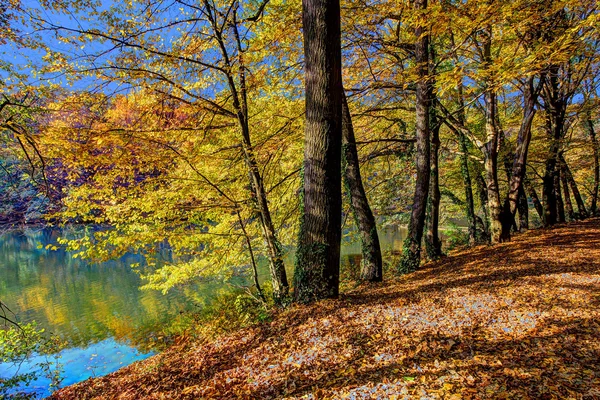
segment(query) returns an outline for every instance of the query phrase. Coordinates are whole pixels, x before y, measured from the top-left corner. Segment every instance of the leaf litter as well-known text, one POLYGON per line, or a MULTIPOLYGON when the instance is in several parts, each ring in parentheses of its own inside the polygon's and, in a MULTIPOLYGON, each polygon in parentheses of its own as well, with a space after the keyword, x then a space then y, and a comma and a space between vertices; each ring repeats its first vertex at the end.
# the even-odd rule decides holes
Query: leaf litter
POLYGON ((493 246, 480 246, 455 253, 416 272, 375 285, 365 285, 342 295, 339 300, 327 300, 308 306, 294 306, 275 315, 272 321, 203 343, 184 341, 149 359, 135 363, 106 376, 92 379, 60 390, 53 394, 53 399, 387 399, 600 399, 600 218, 554 228, 531 231, 515 237, 513 241, 493 246))

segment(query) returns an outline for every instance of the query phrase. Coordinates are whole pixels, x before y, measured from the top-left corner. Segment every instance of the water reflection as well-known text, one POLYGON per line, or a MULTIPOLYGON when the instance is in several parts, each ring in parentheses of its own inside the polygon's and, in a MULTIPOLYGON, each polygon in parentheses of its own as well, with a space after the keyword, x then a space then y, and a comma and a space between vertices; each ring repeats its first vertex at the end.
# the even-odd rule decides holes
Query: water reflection
POLYGON ((45 248, 46 244, 55 243, 60 231, 44 229, 8 233, 0 237, 0 274, 3 278, 0 284, 0 295, 4 303, 8 304, 15 313, 19 322, 37 321, 38 326, 67 339, 75 345, 84 345, 110 337, 141 344, 160 325, 176 314, 194 308, 194 301, 204 301, 198 296, 191 302, 185 293, 193 290, 208 294, 217 291, 218 285, 208 283, 185 290, 173 290, 166 295, 153 291, 139 291, 141 281, 137 274, 130 269, 129 264, 140 261, 136 255, 128 255, 119 260, 100 264, 91 264, 71 257, 62 250, 52 251, 45 248))

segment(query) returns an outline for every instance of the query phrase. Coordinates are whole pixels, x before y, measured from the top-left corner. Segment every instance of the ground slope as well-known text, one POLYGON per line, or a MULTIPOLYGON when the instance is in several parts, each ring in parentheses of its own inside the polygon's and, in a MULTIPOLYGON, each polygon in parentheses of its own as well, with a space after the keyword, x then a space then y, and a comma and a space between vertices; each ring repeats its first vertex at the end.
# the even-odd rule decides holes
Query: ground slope
POLYGON ((235 398, 346 398, 357 399, 386 398, 517 399, 600 399, 600 220, 596 219, 555 228, 533 231, 516 237, 512 242, 490 247, 482 246, 454 254, 413 274, 372 287, 366 287, 342 296, 340 300, 323 302, 307 307, 296 307, 277 316, 273 322, 242 331, 209 344, 180 346, 101 378, 93 379, 64 389, 54 395, 55 399, 114 398, 124 399, 235 398))

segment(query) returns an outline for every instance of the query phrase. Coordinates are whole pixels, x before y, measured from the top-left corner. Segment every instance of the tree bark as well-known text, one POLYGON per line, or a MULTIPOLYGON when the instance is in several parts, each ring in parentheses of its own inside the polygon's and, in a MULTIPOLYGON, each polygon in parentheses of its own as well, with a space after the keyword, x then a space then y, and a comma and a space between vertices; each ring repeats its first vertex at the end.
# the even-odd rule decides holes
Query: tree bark
POLYGON ((596 215, 598 211, 597 203, 600 184, 600 158, 599 153, 600 149, 594 127, 594 123, 591 116, 591 113, 588 109, 587 113, 587 117, 585 122, 589 134, 591 139, 592 146, 592 150, 594 161, 594 184, 592 190, 591 203, 590 208, 590 212, 592 215, 596 215))
POLYGON ((362 257, 360 279, 372 282, 377 282, 382 280, 382 257, 375 219, 368 201, 362 180, 359 163, 353 126, 350 112, 344 92, 342 95, 342 114, 343 122, 342 127, 343 165, 344 179, 348 193, 349 192, 352 211, 356 225, 359 231, 361 241, 362 257))
POLYGON ((465 197, 465 210, 468 224, 469 244, 474 245, 477 241, 477 233, 474 202, 473 193, 473 187, 468 164, 468 141, 464 134, 459 132, 459 142, 461 154, 460 153, 461 173, 464 185, 465 197))
POLYGON ((535 209, 541 221, 542 225, 544 225, 544 219, 545 215, 544 212, 544 208, 538 196, 534 186, 530 182, 527 177, 525 177, 524 184, 527 191, 532 200, 535 209))
POLYGON ((487 202, 488 201, 487 194, 487 189, 485 184, 485 180, 480 171, 476 177, 476 181, 480 204, 483 215, 483 224, 484 234, 486 237, 486 241, 489 241, 490 232, 489 217, 489 208, 487 202))
MULTIPOLYGON (((509 179, 509 189, 507 197, 508 207, 505 208, 505 218, 514 221, 519 202, 520 197, 525 199, 525 205, 518 209, 524 213, 527 213, 527 200, 523 188, 523 180, 525 175, 529 145, 531 141, 531 128, 536 112, 535 107, 539 92, 534 86, 534 76, 528 78, 523 87, 524 99, 524 112, 520 128, 517 137, 516 147, 509 179)), ((509 236, 504 238, 505 240, 510 238, 510 230, 503 229, 509 236)))
MULTIPOLYGON (((425 243, 426 247, 427 257, 432 260, 438 259, 443 256, 442 245, 439 235, 439 222, 440 200, 441 197, 439 185, 439 170, 438 163, 440 142, 439 135, 439 126, 436 115, 433 115, 430 121, 432 126, 431 131, 431 145, 430 164, 431 162, 430 183, 427 211, 427 230, 425 243)), ((431 111, 432 114, 435 112, 431 111)))
POLYGON ((545 167, 545 173, 543 179, 543 200, 545 216, 545 225, 549 226, 553 225, 560 220, 558 212, 560 206, 558 202, 563 200, 557 198, 557 194, 561 189, 554 186, 559 183, 557 166, 560 144, 564 128, 566 107, 566 103, 561 96, 558 79, 559 66, 553 66, 549 69, 548 78, 545 83, 545 89, 543 93, 544 102, 544 106, 546 110, 546 129, 547 135, 550 145, 545 167))
POLYGON ((521 185, 519 192, 518 203, 517 207, 519 215, 519 232, 523 232, 529 229, 529 209, 527 196, 524 189, 524 185, 521 185))
POLYGON ((491 91, 487 91, 485 95, 486 133, 487 140, 483 149, 484 158, 485 181, 487 193, 487 202, 489 211, 490 227, 490 237, 491 243, 498 243, 502 241, 502 204, 501 206, 497 170, 497 162, 498 132, 495 126, 496 100, 496 95, 491 91))
POLYGON ((300 302, 309 302, 325 298, 337 297, 339 292, 340 245, 341 233, 341 158, 342 136, 342 102, 340 8, 339 0, 303 0, 303 30, 305 61, 306 113, 303 181, 303 193, 299 239, 296 256, 296 267, 294 276, 295 288, 295 299, 300 302))
POLYGON ((561 174, 564 174, 565 178, 568 183, 570 187, 577 204, 578 212, 578 216, 580 219, 584 219, 588 217, 588 214, 583 200, 580 193, 576 182, 567 163, 562 154, 559 155, 561 170, 561 174))
POLYGON ((437 113, 437 94, 435 90, 435 52, 430 48, 430 57, 429 74, 431 75, 428 81, 429 113, 429 119, 431 140, 430 155, 430 184, 426 215, 426 239, 425 239, 427 258, 431 260, 435 260, 443 256, 442 245, 439 235, 439 226, 440 204, 441 196, 439 184, 439 156, 440 140, 439 136, 440 128, 440 122, 437 113))
POLYGON ((564 196, 564 206, 566 214, 570 221, 574 221, 575 217, 573 208, 570 196, 569 186, 566 175, 561 163, 559 172, 560 174, 560 178, 562 185, 564 196))
MULTIPOLYGON (((485 90, 484 95, 484 105, 486 141, 481 149, 484 155, 485 182, 487 191, 487 201, 489 210, 490 228, 490 239, 491 243, 500 243, 503 239, 502 208, 500 196, 497 170, 498 172, 498 156, 499 134, 497 123, 497 96, 492 82, 488 82, 488 86, 485 90)), ((487 68, 490 68, 492 61, 491 49, 492 33, 492 28, 489 24, 485 29, 485 38, 483 44, 483 61, 487 68)))
POLYGON ((557 223, 562 223, 566 222, 564 205, 561 187, 560 184, 560 168, 557 168, 554 177, 554 184, 556 200, 557 214, 557 223))
MULTIPOLYGON (((418 25, 415 30, 417 41, 415 45, 415 59, 417 67, 418 81, 416 85, 416 166, 417 173, 416 184, 407 237, 404 243, 402 257, 399 270, 402 274, 416 270, 420 266, 421 244, 424 227, 430 176, 430 139, 428 82, 427 84, 429 60, 429 37, 424 26, 418 25)), ((425 10, 427 6, 427 0, 415 0, 414 7, 418 10, 425 10)))

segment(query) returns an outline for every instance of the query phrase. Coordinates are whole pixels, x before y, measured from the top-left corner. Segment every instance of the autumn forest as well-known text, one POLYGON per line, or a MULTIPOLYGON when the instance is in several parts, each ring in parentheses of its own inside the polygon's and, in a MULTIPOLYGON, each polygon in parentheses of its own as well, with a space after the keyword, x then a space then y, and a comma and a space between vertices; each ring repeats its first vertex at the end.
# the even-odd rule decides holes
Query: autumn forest
MULTIPOLYGON (((50 1, 0 0, 0 130, 0 221, 5 230, 34 226, 77 229, 39 247, 96 264, 135 255, 129 266, 141 278, 141 289, 165 294, 200 281, 229 282, 245 275, 248 281, 201 322, 210 328, 185 327, 172 336, 175 346, 129 369, 53 393, 55 398, 449 398, 600 398, 598 290, 600 286, 600 148, 596 134, 600 123, 600 17, 595 0, 373 0, 200 0, 50 1), (393 250, 382 245, 381 231, 393 226, 405 226, 402 246, 393 250), (344 244, 357 242, 361 255, 352 266, 339 266, 344 244)), ((13 339, 20 328, 0 288, 0 318, 13 339)), ((17 356, 5 353, 9 337, 0 335, 0 366, 17 356)), ((0 398, 11 384, 0 370, 0 398)))

